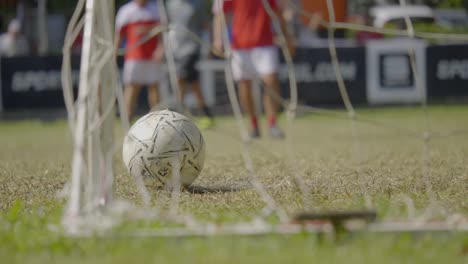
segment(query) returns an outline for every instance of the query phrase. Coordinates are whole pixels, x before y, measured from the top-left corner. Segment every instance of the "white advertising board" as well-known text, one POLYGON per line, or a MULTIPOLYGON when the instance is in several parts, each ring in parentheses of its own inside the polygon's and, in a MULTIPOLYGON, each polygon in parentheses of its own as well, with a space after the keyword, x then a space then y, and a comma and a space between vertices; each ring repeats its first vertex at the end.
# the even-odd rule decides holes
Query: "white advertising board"
POLYGON ((366 50, 367 56, 366 60, 367 68, 367 99, 370 104, 383 104, 418 103, 426 100, 426 57, 426 43, 421 40, 405 38, 396 38, 388 40, 379 40, 369 41, 366 46, 366 50), (414 73, 412 69, 410 52, 414 52, 415 63, 416 68, 414 73))

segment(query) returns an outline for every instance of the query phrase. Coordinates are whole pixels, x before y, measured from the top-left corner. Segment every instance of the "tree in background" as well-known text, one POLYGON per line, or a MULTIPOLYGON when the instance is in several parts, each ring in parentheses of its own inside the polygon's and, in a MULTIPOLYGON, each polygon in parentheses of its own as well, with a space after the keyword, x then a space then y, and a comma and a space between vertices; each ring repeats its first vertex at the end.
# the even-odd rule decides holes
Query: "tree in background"
MULTIPOLYGON (((424 4, 434 8, 465 8, 468 12, 468 0, 413 0, 408 3, 417 4, 424 4)), ((355 0, 353 1, 348 1, 348 6, 350 13, 355 14, 361 14, 367 10, 371 6, 375 5, 379 1, 373 0, 355 0)), ((385 3, 392 4, 399 4, 399 0, 389 0, 385 3)))
MULTIPOLYGON (((73 1, 55 0, 48 0, 48 11, 50 12, 63 14, 67 15, 71 15, 73 11, 76 6, 77 1, 73 1)), ((127 2, 129 1, 127 0, 115 0, 116 6, 116 8, 122 5, 127 2)), ((109 0, 104 0, 107 1, 109 0)))
POLYGON ((437 5, 437 7, 442 8, 463 8, 467 10, 468 10, 468 0, 438 0, 440 1, 432 0, 426 0, 429 2, 438 2, 437 5))
MULTIPOLYGON (((463 8, 468 10, 468 0, 418 0, 414 0, 413 3, 422 3, 431 7, 438 8, 463 8)), ((400 1, 395 1, 396 5, 400 1)))

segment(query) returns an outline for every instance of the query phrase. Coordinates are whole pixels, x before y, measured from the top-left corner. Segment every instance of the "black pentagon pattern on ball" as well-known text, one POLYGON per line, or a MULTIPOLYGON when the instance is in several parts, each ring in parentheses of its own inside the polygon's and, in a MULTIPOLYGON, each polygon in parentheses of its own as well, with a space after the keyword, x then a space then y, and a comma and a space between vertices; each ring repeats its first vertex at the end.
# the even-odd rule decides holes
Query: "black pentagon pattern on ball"
POLYGON ((164 185, 164 181, 152 172, 148 167, 148 166, 145 161, 143 157, 141 155, 141 160, 144 165, 144 173, 143 171, 142 175, 145 175, 145 173, 151 177, 156 179, 164 185))
MULTIPOLYGON (((150 153, 154 153, 156 142, 157 136, 158 138, 159 130, 159 121, 158 124, 157 124, 152 137, 152 144, 153 142, 150 153)), ((160 119, 160 120, 161 121, 163 118, 160 119)))
POLYGON ((194 156, 194 158, 197 158, 199 154, 200 154, 202 149, 204 149, 204 143, 205 145, 203 138, 201 134, 199 136, 199 146, 198 151, 194 156))
MULTIPOLYGON (((153 112, 151 113, 146 115, 141 118, 134 124, 132 126, 129 130, 130 131, 135 127, 139 125, 140 123, 144 122, 148 119, 154 115, 156 115, 159 113, 153 112)), ((167 114, 159 114, 161 115, 168 116, 167 114)))

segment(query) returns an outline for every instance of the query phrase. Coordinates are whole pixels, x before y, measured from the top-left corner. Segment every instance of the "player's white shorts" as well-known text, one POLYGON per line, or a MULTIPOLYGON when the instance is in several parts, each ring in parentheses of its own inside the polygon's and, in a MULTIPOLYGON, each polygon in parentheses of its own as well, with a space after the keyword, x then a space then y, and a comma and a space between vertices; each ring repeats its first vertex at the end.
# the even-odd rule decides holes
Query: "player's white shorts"
POLYGON ((269 74, 275 73, 278 71, 279 65, 278 50, 276 46, 265 46, 249 49, 240 49, 232 51, 232 67, 233 77, 236 81, 243 80, 252 80, 257 77, 269 74))
POLYGON ((126 84, 149 85, 158 83, 160 80, 160 76, 162 76, 161 72, 162 68, 157 62, 149 60, 127 60, 124 62, 123 75, 123 82, 126 84))

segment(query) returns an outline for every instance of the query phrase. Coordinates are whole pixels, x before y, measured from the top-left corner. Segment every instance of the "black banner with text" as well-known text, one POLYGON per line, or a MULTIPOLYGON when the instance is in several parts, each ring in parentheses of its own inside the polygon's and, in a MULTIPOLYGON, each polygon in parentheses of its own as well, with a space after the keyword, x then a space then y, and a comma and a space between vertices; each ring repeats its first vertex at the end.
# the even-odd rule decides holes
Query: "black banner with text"
MULTIPOLYGON (((47 56, 45 57, 25 57, 3 58, 0 59, 1 67, 1 82, 3 105, 4 110, 40 108, 60 108, 64 107, 64 101, 61 80, 61 72, 62 56, 47 56)), ((72 77, 75 87, 78 82, 79 74, 79 58, 74 58, 73 63, 72 77)))
POLYGON ((427 60, 426 64, 427 70, 427 86, 429 99, 449 97, 455 98, 458 97, 468 96, 468 44, 461 44, 459 45, 445 45, 429 46, 426 51, 427 53, 427 60))
MULTIPOLYGON (((325 48, 315 48, 313 49, 298 49, 294 60, 296 77, 297 81, 299 102, 307 104, 342 104, 342 100, 337 81, 337 75, 333 64, 330 57, 329 49, 325 48)), ((366 103, 366 53, 364 47, 351 47, 349 48, 338 48, 337 51, 340 72, 345 84, 350 100, 354 103, 366 103)), ((279 76, 282 86, 282 94, 289 98, 288 67, 283 61, 280 67, 279 76)))

